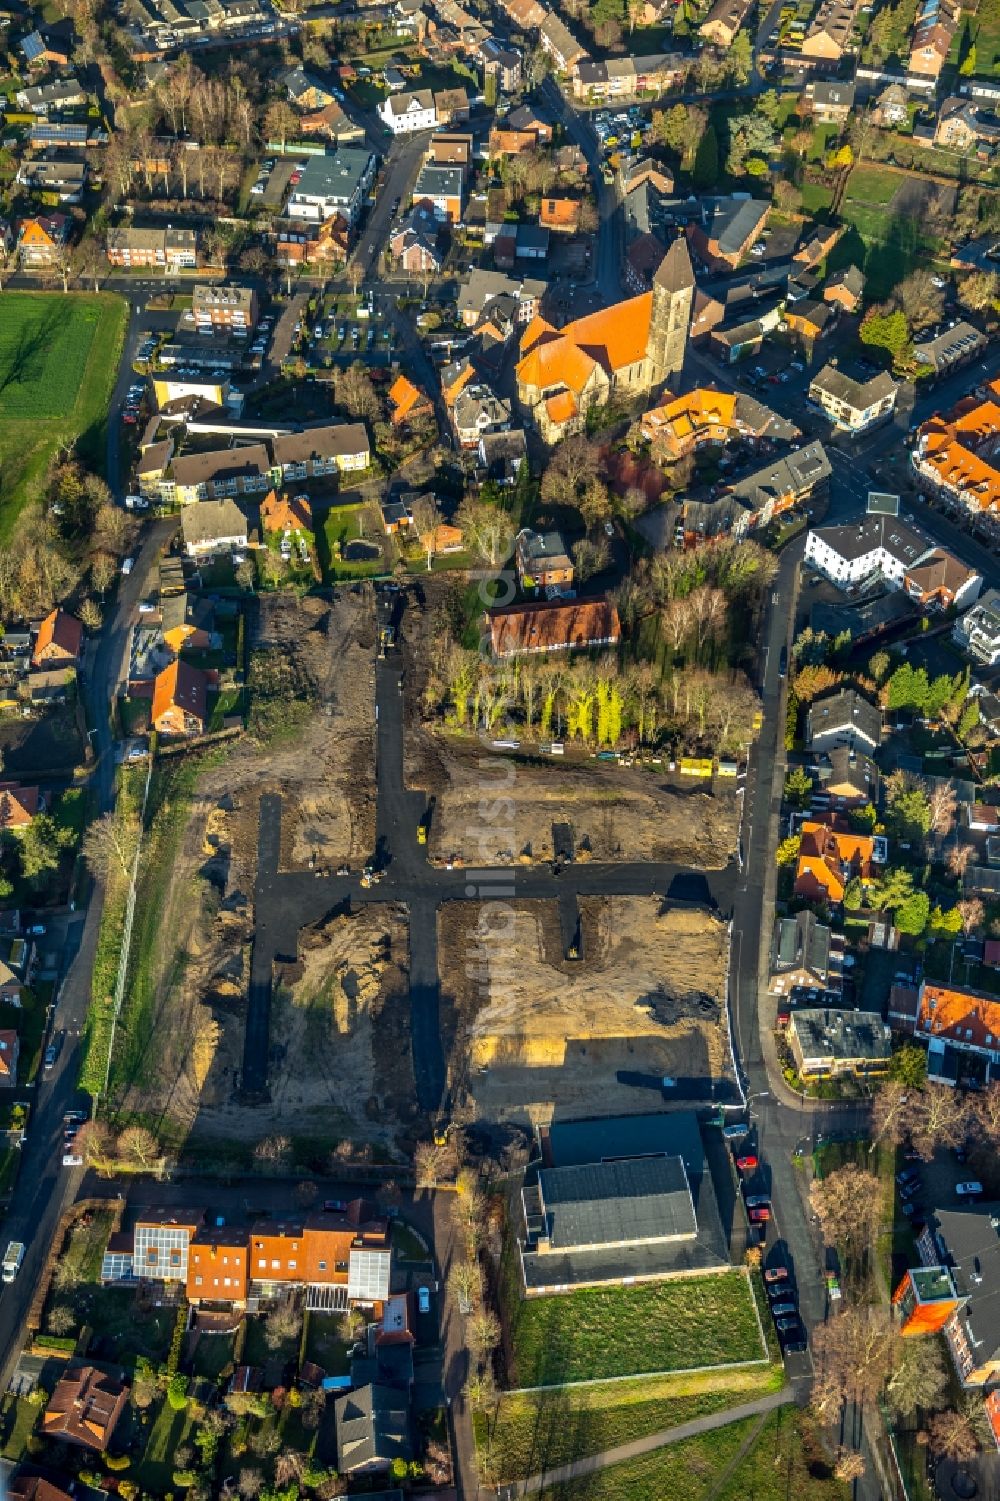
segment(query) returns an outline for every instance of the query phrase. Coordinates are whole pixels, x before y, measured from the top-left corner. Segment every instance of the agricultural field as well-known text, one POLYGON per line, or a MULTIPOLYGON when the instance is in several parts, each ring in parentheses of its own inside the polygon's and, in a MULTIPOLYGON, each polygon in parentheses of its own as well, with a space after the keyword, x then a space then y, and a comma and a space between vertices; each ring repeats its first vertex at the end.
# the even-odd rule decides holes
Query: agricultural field
POLYGON ((503 1393, 496 1406, 473 1416, 480 1463, 500 1481, 513 1481, 690 1421, 757 1398, 782 1387, 784 1376, 780 1363, 762 1367, 748 1367, 592 1385, 535 1394, 503 1393))
POLYGON ((734 1270, 721 1274, 624 1288, 585 1290, 563 1295, 522 1300, 514 1310, 511 1340, 514 1369, 511 1384, 520 1387, 552 1386, 653 1372, 681 1371, 728 1363, 763 1362, 767 1359, 750 1284, 744 1273, 734 1270))
POLYGON ((105 417, 115 381, 127 314, 126 304, 116 296, 7 291, 3 295, 4 316, 0 323, 0 535, 0 544, 9 538, 32 482, 41 475, 57 447, 76 442, 97 469, 102 467, 105 417))

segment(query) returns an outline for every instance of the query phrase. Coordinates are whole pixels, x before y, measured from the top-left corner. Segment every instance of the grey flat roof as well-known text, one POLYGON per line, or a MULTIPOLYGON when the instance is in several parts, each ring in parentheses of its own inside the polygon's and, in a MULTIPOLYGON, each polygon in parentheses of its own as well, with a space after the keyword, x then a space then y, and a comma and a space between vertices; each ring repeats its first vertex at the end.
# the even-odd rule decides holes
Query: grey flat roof
POLYGON ((571 1251, 578 1247, 619 1246, 630 1243, 696 1237, 697 1224, 684 1166, 679 1156, 629 1159, 542 1170, 538 1179, 547 1220, 548 1238, 553 1248, 571 1251))
POLYGON ((682 1110, 641 1115, 555 1123, 548 1128, 548 1141, 552 1162, 559 1167, 598 1162, 620 1158, 653 1156, 659 1154, 682 1158, 690 1185, 701 1178, 705 1171, 704 1150, 697 1115, 692 1111, 682 1110))
POLYGON ((880 1013, 822 1008, 806 1008, 792 1012, 791 1025, 797 1034, 803 1057, 809 1059, 828 1057, 838 1060, 881 1060, 890 1057, 891 1042, 880 1013))

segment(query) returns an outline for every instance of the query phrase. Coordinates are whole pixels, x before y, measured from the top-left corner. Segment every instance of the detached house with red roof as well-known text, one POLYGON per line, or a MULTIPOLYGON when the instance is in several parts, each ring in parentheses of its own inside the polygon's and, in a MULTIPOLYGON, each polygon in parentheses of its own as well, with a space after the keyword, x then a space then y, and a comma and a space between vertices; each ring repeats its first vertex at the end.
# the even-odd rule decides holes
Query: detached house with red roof
POLYGON ((808 899, 838 904, 842 902, 847 885, 854 877, 868 882, 875 878, 875 866, 886 860, 886 841, 880 837, 856 834, 835 813, 822 820, 806 820, 802 826, 794 889, 794 895, 808 899))
POLYGON ((52 611, 42 622, 37 635, 32 656, 32 666, 37 667, 49 665, 69 665, 78 663, 82 651, 83 629, 81 622, 71 615, 57 608, 52 611))
POLYGON ((25 787, 12 783, 0 783, 0 833, 19 834, 30 824, 38 812, 44 809, 39 787, 25 787))
POLYGON ((153 728, 159 733, 171 736, 192 736, 204 733, 207 721, 207 674, 178 659, 157 674, 154 683, 151 717, 153 728))
POLYGON ((605 404, 616 394, 639 397, 656 389, 682 368, 686 348, 695 281, 685 240, 676 239, 655 273, 652 290, 576 320, 560 330, 537 314, 523 332, 516 374, 518 401, 545 441, 551 444, 585 427, 587 411, 605 404))
POLYGON ((531 654, 590 649, 616 645, 620 639, 620 621, 614 604, 607 598, 514 606, 487 612, 486 618, 493 655, 502 658, 531 654))

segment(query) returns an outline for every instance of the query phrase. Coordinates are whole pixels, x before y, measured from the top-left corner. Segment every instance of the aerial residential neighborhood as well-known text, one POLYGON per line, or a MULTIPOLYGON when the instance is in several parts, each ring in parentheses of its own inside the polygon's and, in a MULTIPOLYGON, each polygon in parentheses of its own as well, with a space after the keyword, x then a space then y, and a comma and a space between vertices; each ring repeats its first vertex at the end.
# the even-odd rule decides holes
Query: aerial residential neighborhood
POLYGON ((560 0, 9 0, 0 18, 0 1469, 4 1494, 22 1498, 546 1498, 550 1501, 968 1501, 1000 1495, 1000 190, 999 0, 774 0, 560 0))

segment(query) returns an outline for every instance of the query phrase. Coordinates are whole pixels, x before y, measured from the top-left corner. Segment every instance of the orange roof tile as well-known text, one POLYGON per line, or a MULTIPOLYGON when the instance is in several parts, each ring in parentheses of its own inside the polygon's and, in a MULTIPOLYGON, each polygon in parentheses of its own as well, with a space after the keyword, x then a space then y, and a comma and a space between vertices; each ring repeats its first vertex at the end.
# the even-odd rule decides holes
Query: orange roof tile
POLYGON ((163 715, 172 709, 179 708, 204 724, 207 717, 207 676, 202 672, 177 658, 155 677, 151 716, 154 727, 163 715))
POLYGON ((78 619, 57 608, 52 611, 42 622, 34 646, 33 661, 36 665, 54 655, 68 659, 79 657, 82 645, 83 627, 78 619))
POLYGON ((39 810, 39 787, 21 787, 14 783, 0 784, 0 830, 24 827, 28 825, 39 810))
POLYGON ((918 1031, 946 1038, 951 1034, 964 1043, 981 1047, 995 1047, 1000 1036, 1000 1001, 974 992, 924 982, 921 988, 919 1006, 914 1025, 918 1031))
POLYGON ((528 351, 517 368, 517 379, 523 384, 541 389, 564 386, 580 394, 595 364, 600 364, 610 374, 643 360, 648 343, 653 295, 650 291, 569 323, 558 335, 541 319, 533 319, 521 341, 522 352, 528 351))
POLYGON ((401 373, 388 391, 388 399, 393 408, 392 421, 395 426, 405 421, 416 411, 426 407, 429 403, 422 391, 411 382, 401 373))
POLYGON ((542 197, 539 214, 539 225, 551 228, 575 228, 579 221, 581 206, 579 200, 568 198, 548 198, 542 197))
POLYGON ((550 420, 554 423, 563 423, 568 421, 576 415, 579 409, 576 399, 571 391, 565 390, 546 398, 546 409, 550 420))
POLYGON ((488 612, 493 652, 499 656, 509 656, 524 652, 582 649, 602 643, 612 644, 620 640, 620 621, 614 604, 606 598, 567 603, 551 603, 513 607, 488 612))
POLYGON ((549 336, 558 337, 558 332, 555 327, 539 314, 535 313, 525 328, 519 342, 519 349, 522 356, 526 355, 540 340, 549 336))
POLYGON ((312 531, 312 518, 311 505, 307 497, 302 495, 291 498, 277 495, 272 489, 261 504, 260 515, 264 531, 291 531, 299 529, 312 531))

